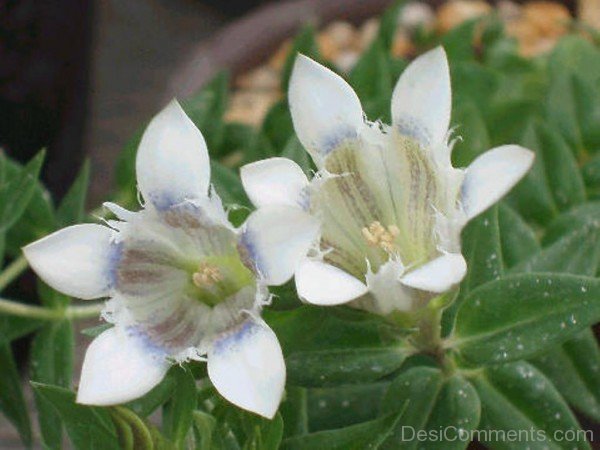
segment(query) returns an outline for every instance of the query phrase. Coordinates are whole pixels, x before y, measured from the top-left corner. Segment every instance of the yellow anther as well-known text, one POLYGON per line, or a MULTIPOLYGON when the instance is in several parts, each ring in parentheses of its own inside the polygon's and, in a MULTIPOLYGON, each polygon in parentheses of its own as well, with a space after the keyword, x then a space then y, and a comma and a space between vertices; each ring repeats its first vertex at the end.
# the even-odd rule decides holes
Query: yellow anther
POLYGON ((209 265, 205 263, 201 263, 198 267, 198 269, 192 276, 192 280, 195 285, 200 288, 204 288, 212 286, 217 283, 223 280, 223 278, 219 268, 209 265))
POLYGON ((396 225, 391 225, 386 228, 378 221, 374 221, 367 227, 362 228, 361 233, 369 245, 374 246, 378 246, 387 252, 392 252, 394 249, 394 241, 400 232, 396 225))

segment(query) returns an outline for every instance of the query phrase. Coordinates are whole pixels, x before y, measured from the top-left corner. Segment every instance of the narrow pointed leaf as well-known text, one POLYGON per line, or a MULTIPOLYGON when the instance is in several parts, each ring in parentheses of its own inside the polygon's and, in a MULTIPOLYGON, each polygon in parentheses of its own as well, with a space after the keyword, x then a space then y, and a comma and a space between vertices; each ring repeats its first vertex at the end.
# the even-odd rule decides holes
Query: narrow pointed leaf
MULTIPOLYGON (((47 324, 37 333, 32 343, 30 361, 31 359, 31 381, 54 385, 70 389, 73 372, 73 363, 74 343, 73 328, 70 320, 47 324)), ((61 446, 62 440, 62 421, 56 410, 50 402, 36 391, 35 397, 42 440, 45 445, 50 448, 57 448, 61 446)))
POLYGON ((523 219, 519 214, 506 204, 502 203, 498 209, 498 217, 500 232, 502 254, 505 266, 509 268, 522 261, 528 259, 540 250, 540 245, 534 231, 523 219))
POLYGON ((108 411, 103 408, 86 406, 75 403, 75 394, 63 388, 37 383, 32 383, 33 387, 37 394, 43 397, 56 409, 66 428, 73 447, 77 450, 116 450, 120 449, 117 433, 108 411))
POLYGON ((379 449, 381 444, 399 421, 400 413, 393 413, 372 421, 366 422, 340 429, 321 431, 303 436, 288 438, 283 442, 282 449, 287 450, 311 450, 315 449, 348 450, 379 449))
POLYGON ((600 320, 600 281, 593 278, 559 274, 524 274, 507 277, 488 283, 471 292, 458 310, 454 335, 451 339, 452 345, 466 362, 474 364, 496 364, 529 357, 540 353, 554 345, 565 341, 590 325, 600 320))
POLYGON ((90 163, 87 159, 82 166, 77 176, 66 195, 62 200, 56 212, 57 218, 61 227, 81 222, 85 216, 85 205, 89 183, 90 173, 90 163))
POLYGON ((575 441, 564 439, 565 432, 582 433, 574 416, 563 399, 549 380, 533 366, 525 362, 518 362, 487 369, 471 380, 481 400, 481 420, 480 429, 490 434, 480 434, 480 439, 492 449, 521 450, 525 442, 531 450, 552 449, 590 449, 589 444, 583 439, 575 441), (507 436, 506 432, 521 433, 522 439, 502 439, 502 433, 507 436), (562 442, 557 441, 562 437, 562 442))
POLYGON ((32 440, 32 435, 30 421, 22 388, 22 380, 18 372, 11 350, 10 344, 2 343, 0 347, 0 410, 6 417, 16 428, 24 445, 29 446, 32 440))
POLYGON ((383 403, 382 412, 386 413, 397 410, 406 404, 406 408, 394 430, 386 439, 380 448, 385 449, 413 449, 426 447, 428 449, 463 449, 466 444, 463 437, 453 436, 436 440, 431 433, 454 426, 457 434, 459 429, 466 431, 475 429, 478 425, 480 413, 479 399, 472 385, 465 379, 457 375, 446 379, 437 368, 415 367, 403 373, 392 382, 383 403))

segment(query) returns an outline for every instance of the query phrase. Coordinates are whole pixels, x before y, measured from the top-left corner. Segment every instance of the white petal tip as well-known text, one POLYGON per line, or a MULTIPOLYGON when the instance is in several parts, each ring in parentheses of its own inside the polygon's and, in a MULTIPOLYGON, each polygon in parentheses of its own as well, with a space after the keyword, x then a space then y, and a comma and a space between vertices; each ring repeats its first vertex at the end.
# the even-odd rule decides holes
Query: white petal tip
POLYGON ((148 392, 162 380, 168 369, 169 365, 164 356, 156 354, 153 348, 146 346, 137 337, 129 335, 115 327, 104 332, 91 343, 85 355, 77 398, 77 403, 102 406, 121 404, 139 398, 148 392))
POLYGON ((294 271, 298 263, 307 253, 318 237, 320 228, 319 221, 298 207, 286 206, 271 206, 260 208, 253 212, 246 222, 242 238, 242 243, 248 251, 249 256, 255 264, 265 283, 272 286, 284 284, 294 275, 294 271))
POLYGON ((465 276, 467 269, 466 262, 461 254, 448 253, 437 258, 409 272, 400 279, 401 283, 408 287, 435 293, 442 293, 447 291, 460 282, 465 276))
POLYGON ((201 133, 177 101, 173 100, 151 120, 142 137, 138 150, 136 161, 136 167, 138 186, 144 198, 158 208, 162 209, 185 200, 203 197, 207 196, 210 179, 210 167, 208 153, 205 140, 201 133))
POLYGON ((239 170, 243 186, 251 201, 256 207, 277 205, 300 206, 302 202, 303 191, 308 185, 308 179, 298 164, 288 158, 274 157, 245 165, 239 170))
POLYGON ((332 265, 319 261, 306 259, 299 264, 296 271, 295 280, 297 290, 299 297, 307 302, 317 305, 330 306, 343 304, 365 295, 368 291, 366 284, 344 271, 332 265))
POLYGON ((299 139, 305 148, 310 151, 317 164, 343 140, 356 138, 364 122, 362 108, 359 98, 347 82, 334 72, 305 56, 299 55, 296 60, 290 79, 288 97, 294 127, 299 139))
POLYGON ((216 340, 208 354, 208 361, 207 365, 209 377, 215 387, 223 397, 240 408, 253 412, 269 419, 273 418, 277 411, 283 394, 286 374, 284 360, 280 345, 273 331, 263 323, 258 323, 252 320, 248 320, 233 332, 216 340))
POLYGON ((516 185, 527 173, 534 163, 535 155, 532 151, 517 145, 506 145, 489 150, 476 158, 466 170, 461 190, 461 204, 468 220, 473 218, 494 204, 516 185))
POLYGON ((400 132, 415 139, 425 147, 435 147, 445 141, 450 121, 451 103, 451 90, 449 69, 447 57, 444 49, 439 46, 415 59, 401 75, 394 89, 392 97, 392 116, 393 122, 400 132))
POLYGON ((92 299, 102 297, 108 294, 111 284, 111 267, 112 238, 114 231, 107 227, 95 224, 79 224, 62 229, 24 247, 23 251, 24 255, 31 267, 41 279, 53 288, 68 295, 83 299, 92 299))

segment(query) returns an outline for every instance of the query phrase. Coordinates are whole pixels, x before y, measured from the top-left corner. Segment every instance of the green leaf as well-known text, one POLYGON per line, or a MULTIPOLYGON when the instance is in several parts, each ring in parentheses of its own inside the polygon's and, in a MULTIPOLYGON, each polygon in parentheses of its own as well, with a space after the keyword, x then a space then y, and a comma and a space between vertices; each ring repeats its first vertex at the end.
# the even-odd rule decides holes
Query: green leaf
POLYGON ((37 383, 32 383, 35 392, 53 405, 61 418, 73 445, 76 450, 119 450, 120 447, 116 431, 108 410, 103 408, 86 406, 75 403, 75 394, 65 388, 37 383))
MULTIPOLYGON (((347 383, 360 383, 377 380, 399 368, 406 357, 410 352, 405 343, 385 335, 387 328, 383 322, 375 318, 357 321, 344 320, 327 314, 320 308, 299 308, 291 311, 273 312, 265 316, 280 339, 286 359, 288 383, 292 385, 309 386, 323 386, 347 383)), ((370 316, 358 315, 362 318, 370 316)))
POLYGON ((529 357, 544 351, 553 345, 566 340, 584 328, 600 320, 600 280, 586 277, 558 274, 520 274, 487 283, 471 292, 460 307, 457 315, 455 331, 450 343, 466 362, 474 364, 494 364, 529 357))
POLYGON ((572 90, 580 133, 584 148, 582 157, 586 157, 590 153, 597 153, 600 149, 600 131, 597 125, 600 118, 600 85, 597 83, 594 85, 584 78, 585 74, 574 74, 572 81, 572 90))
POLYGON ((272 106, 265 116, 261 129, 264 134, 270 141, 277 154, 284 148, 290 137, 294 135, 294 131, 289 106, 286 100, 280 100, 272 106))
POLYGON ((533 117, 537 111, 538 105, 537 103, 527 99, 521 99, 513 100, 503 99, 497 101, 491 106, 482 110, 490 136, 492 145, 502 145, 511 142, 519 143, 527 146, 527 142, 523 138, 528 129, 533 117))
POLYGON ((306 391, 306 402, 308 417, 308 429, 299 434, 305 434, 308 430, 312 432, 345 427, 377 418, 379 414, 382 400, 389 384, 388 381, 368 384, 358 384, 343 386, 323 388, 313 388, 306 391))
POLYGON ((29 318, 25 318, 8 315, 0 315, 0 344, 5 344, 29 334, 41 327, 45 323, 42 321, 34 320, 29 318))
POLYGON ((561 136, 545 125, 541 123, 537 125, 537 133, 539 144, 537 155, 544 167, 547 179, 552 181, 550 184, 551 191, 556 205, 562 211, 566 210, 585 201, 585 189, 582 177, 575 159, 572 152, 564 141, 561 136))
POLYGON ((378 38, 381 42, 385 50, 389 51, 391 49, 397 29, 399 16, 401 6, 402 8, 406 0, 396 0, 382 13, 380 20, 378 34, 378 38))
POLYGON ((36 283, 38 296, 42 304, 54 308, 62 308, 66 306, 71 302, 71 298, 66 295, 59 292, 53 289, 42 281, 41 279, 38 279, 36 283))
POLYGON ((272 157, 277 155, 282 148, 276 149, 273 145, 270 139, 266 136, 264 132, 260 131, 253 135, 251 140, 248 144, 248 146, 243 155, 243 163, 250 163, 255 161, 272 157))
POLYGON ((595 420, 600 422, 600 349, 592 330, 586 330, 575 338, 566 342, 561 346, 554 347, 551 351, 534 359, 533 363, 549 377, 560 392, 575 408, 595 420))
POLYGON ((290 138, 284 148, 280 156, 290 159, 297 163, 302 169, 307 176, 309 176, 312 169, 314 169, 314 165, 308 153, 304 148, 298 139, 294 134, 290 138))
POLYGON ((283 435, 283 419, 279 413, 271 420, 244 413, 244 425, 247 437, 243 446, 244 450, 275 450, 279 449, 283 435))
POLYGON ((139 416, 144 417, 148 417, 162 405, 168 401, 172 396, 176 386, 180 369, 175 367, 174 366, 166 375, 160 383, 149 392, 143 396, 126 404, 126 406, 139 416))
POLYGON ((221 72, 210 81, 196 94, 186 101, 182 102, 182 107, 190 118, 202 133, 206 141, 211 156, 220 156, 219 148, 221 150, 223 144, 225 125, 224 127, 223 116, 227 107, 229 90, 229 76, 226 72, 221 72))
POLYGON ((194 427, 196 439, 196 446, 197 450, 211 450, 215 449, 212 442, 213 433, 216 427, 216 419, 209 414, 199 410, 193 412, 194 427))
POLYGON ((600 196, 600 154, 597 154, 584 165, 581 170, 585 185, 588 191, 588 196, 589 196, 597 200, 600 196))
POLYGON ((185 440, 193 421, 193 412, 197 405, 197 398, 195 381, 189 369, 182 367, 176 369, 174 374, 175 386, 171 399, 165 405, 163 411, 163 425, 166 436, 170 438, 175 444, 177 448, 184 448, 185 440))
POLYGON ((568 430, 579 431, 579 426, 574 416, 560 395, 549 380, 533 366, 525 362, 518 362, 486 369, 471 379, 481 400, 481 420, 480 429, 489 432, 479 434, 478 439, 493 449, 507 449, 522 450, 524 443, 532 450, 551 449, 590 449, 589 444, 581 441, 576 442, 570 441, 557 442, 553 439, 556 432, 563 433, 568 430), (522 433, 520 439, 502 440, 502 432, 506 437, 508 433, 522 433), (550 440, 541 440, 545 436, 550 440))
POLYGON ((288 437, 306 434, 308 430, 307 393, 307 389, 300 387, 290 386, 286 388, 285 396, 280 406, 279 410, 285 423, 284 432, 284 437, 288 437))
POLYGON ((289 81, 296 58, 298 54, 302 54, 318 61, 320 57, 316 41, 314 28, 311 26, 306 26, 296 37, 293 42, 292 47, 287 57, 282 70, 281 79, 281 92, 288 92, 289 81))
POLYGON ((468 272, 461 285, 461 293, 467 294, 476 287, 489 281, 499 279, 503 274, 503 256, 502 252, 497 208, 493 207, 469 223, 464 231, 463 238, 463 253, 467 261, 468 272))
MULTIPOLYGON (((533 363, 546 374, 571 404, 591 417, 600 418, 600 384, 595 382, 600 370, 600 351, 594 335, 589 329, 573 339, 553 348, 546 353, 534 359, 533 363)), ((573 229, 565 228, 567 232, 541 251, 514 268, 515 270, 530 271, 553 271, 594 276, 598 270, 600 257, 600 241, 598 237, 600 232, 596 226, 586 222, 583 226, 575 220, 573 229)))
POLYGON ((103 323, 103 324, 92 327, 86 328, 81 330, 81 334, 85 335, 86 336, 94 338, 98 336, 104 332, 105 331, 115 326, 111 323, 103 323))
POLYGON ((452 436, 448 439, 434 440, 431 433, 437 432, 441 429, 452 427, 456 429, 472 430, 476 428, 479 422, 480 409, 479 398, 470 383, 458 374, 446 379, 438 369, 426 367, 414 367, 399 375, 391 384, 383 402, 382 413, 388 413, 398 411, 403 405, 407 406, 397 425, 381 447, 383 449, 406 449, 425 448, 456 449, 463 449, 467 443, 460 439, 452 440, 452 436), (426 439, 422 440, 417 433, 425 433, 426 439))
POLYGON ((376 39, 370 46, 361 56, 352 70, 349 75, 349 82, 361 100, 365 112, 371 120, 379 119, 388 124, 391 119, 389 105, 392 93, 392 80, 388 61, 388 57, 384 49, 384 45, 380 39, 376 39))
POLYGON ((550 55, 548 63, 548 70, 552 76, 560 76, 565 73, 579 74, 585 77, 586 81, 593 85, 597 85, 600 80, 600 52, 597 48, 587 40, 580 36, 573 35, 562 38, 557 44, 550 55))
MULTIPOLYGON (((31 380, 35 382, 50 384, 69 389, 73 373, 74 343, 73 327, 70 321, 61 321, 45 325, 36 335, 32 343, 30 359, 31 375, 31 380)), ((62 441, 62 420, 53 406, 44 396, 35 391, 35 398, 42 440, 43 444, 49 448, 60 448, 62 441)))
POLYGON ((529 258, 540 250, 540 245, 537 239, 534 231, 523 219, 518 213, 505 203, 501 203, 498 208, 498 221, 500 230, 501 248, 504 265, 509 268, 524 260, 529 258))
POLYGON ((544 226, 558 214, 559 210, 554 198, 550 181, 544 163, 542 146, 538 132, 540 129, 532 125, 528 127, 522 140, 522 145, 536 152, 536 159, 532 168, 527 175, 512 191, 508 197, 509 204, 514 207, 519 214, 528 221, 534 222, 544 226))
POLYGON ((222 147, 219 153, 221 157, 235 158, 241 160, 248 147, 250 142, 254 139, 256 132, 251 126, 245 124, 233 122, 235 123, 226 123, 224 133, 222 147))
POLYGON ((41 169, 45 156, 45 151, 42 150, 20 170, 10 175, 0 191, 0 231, 5 231, 11 228, 19 219, 24 212, 33 196, 41 169))
POLYGON ((133 450, 142 449, 146 449, 151 450, 155 448, 154 442, 155 438, 147 425, 135 413, 128 409, 123 407, 118 406, 110 409, 111 417, 116 426, 120 444, 123 449, 129 448, 133 450))
POLYGON ((134 450, 134 436, 132 428, 129 425, 123 418, 111 411, 112 412, 111 416, 116 430, 120 447, 123 450, 134 450))
POLYGON ((596 275, 600 260, 600 227, 584 226, 576 228, 536 253, 532 254, 529 258, 512 268, 512 272, 560 272, 592 276, 596 275))
POLYGON ((454 167, 466 167, 479 155, 490 149, 490 140, 486 125, 477 106, 472 102, 463 102, 459 107, 455 108, 452 117, 453 126, 457 127, 456 134, 462 138, 456 141, 452 151, 452 159, 454 167))
MULTIPOLYGON (((16 258, 21 255, 21 247, 43 237, 56 229, 56 223, 51 196, 40 182, 34 182, 33 194, 25 210, 18 221, 11 227, 6 236, 6 253, 16 258)), ((18 170, 15 165, 9 166, 14 168, 8 171, 18 170)))
POLYGON ((89 183, 90 171, 90 163, 87 159, 82 166, 78 175, 57 209, 56 215, 60 226, 61 227, 81 222, 85 216, 85 205, 89 183))
POLYGON ((474 47, 473 45, 476 25, 481 21, 478 19, 472 19, 464 22, 443 35, 441 40, 441 44, 446 52, 450 61, 472 60, 474 57, 474 47))
MULTIPOLYGON (((498 73, 490 69, 472 61, 455 61, 451 60, 451 68, 450 66, 452 89, 453 111, 458 111, 459 108, 467 104, 473 104, 481 113, 482 119, 484 118, 484 114, 488 114, 494 110, 491 106, 493 103, 494 96, 500 88, 500 84, 501 78, 498 73)), ((488 123, 487 128, 489 132, 493 131, 492 128, 497 126, 497 124, 488 123)), ((466 135, 460 127, 457 134, 466 138, 466 135)), ((455 124, 462 125, 462 122, 457 120, 455 124)), ((523 110, 519 111, 522 117, 523 110)))
POLYGON ((547 226, 542 241, 543 246, 547 246, 560 239, 564 236, 582 228, 599 228, 598 221, 600 218, 600 202, 589 202, 580 205, 565 213, 563 213, 547 226))
POLYGON ((147 126, 143 126, 129 139, 118 155, 115 167, 115 180, 118 191, 114 200, 122 206, 131 208, 138 205, 138 193, 137 189, 135 165, 137 152, 144 131, 147 126))
POLYGON ((240 179, 236 173, 231 169, 213 160, 211 163, 211 181, 217 193, 225 205, 238 205, 249 206, 250 203, 246 195, 240 179))
POLYGON ((401 413, 396 413, 387 415, 381 418, 340 429, 321 431, 307 435, 289 438, 283 442, 282 449, 287 450, 312 450, 317 449, 340 450, 351 450, 378 449, 384 440, 397 424, 401 413))
POLYGON ((351 383, 363 383, 377 380, 399 368, 409 354, 408 350, 398 344, 397 346, 349 349, 312 350, 292 353, 286 359, 286 365, 288 372, 288 382, 293 385, 312 387, 336 385, 351 383))
POLYGON ((6 417, 17 429, 24 445, 30 447, 32 438, 31 427, 21 383, 22 381, 17 369, 11 350, 10 344, 2 343, 0 346, 0 376, 0 410, 6 417))
POLYGON ((444 312, 442 323, 442 334, 446 337, 451 331, 458 309, 470 291, 482 284, 501 277, 504 271, 503 258, 500 237, 497 208, 493 207, 470 222, 465 228, 462 234, 463 248, 462 252, 467 262, 468 271, 460 286, 459 296, 444 312))

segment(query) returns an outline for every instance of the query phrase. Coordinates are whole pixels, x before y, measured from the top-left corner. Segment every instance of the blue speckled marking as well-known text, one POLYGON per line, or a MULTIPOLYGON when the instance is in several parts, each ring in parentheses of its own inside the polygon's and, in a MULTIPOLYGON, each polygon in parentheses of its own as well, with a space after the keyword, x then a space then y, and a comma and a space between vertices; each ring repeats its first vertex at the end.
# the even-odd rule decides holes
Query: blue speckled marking
POLYGON ((403 135, 414 139, 424 146, 429 146, 431 143, 431 136, 429 132, 418 119, 411 117, 403 117, 401 121, 397 125, 399 132, 403 135))
POLYGON ((160 194, 153 193, 149 194, 150 201, 159 212, 164 212, 181 201, 182 200, 175 200, 172 195, 164 192, 160 194))
POLYGON ((118 268, 122 257, 124 244, 121 242, 116 242, 111 245, 110 251, 108 257, 108 275, 110 286, 108 287, 112 288, 116 287, 118 278, 118 268))
POLYGON ((344 126, 336 129, 334 134, 324 137, 321 142, 320 148, 320 152, 322 156, 326 156, 341 145, 343 141, 355 139, 358 137, 357 130, 350 126, 344 126))
POLYGON ((245 229, 240 238, 239 244, 243 247, 251 261, 254 267, 262 274, 264 274, 265 270, 262 259, 260 256, 255 244, 254 239, 248 229, 245 229))
POLYGON ((164 357, 168 356, 168 352, 166 348, 152 341, 148 335, 138 326, 127 326, 126 331, 128 337, 136 339, 143 345, 144 349, 155 356, 160 357, 164 357))
POLYGON ((237 327, 222 334, 221 337, 214 341, 213 348, 214 353, 220 353, 237 346, 240 342, 256 333, 260 325, 256 324, 252 319, 248 319, 237 327))

